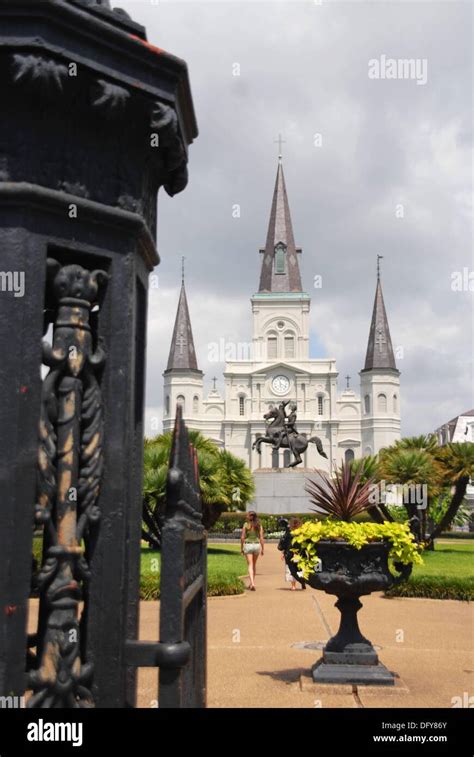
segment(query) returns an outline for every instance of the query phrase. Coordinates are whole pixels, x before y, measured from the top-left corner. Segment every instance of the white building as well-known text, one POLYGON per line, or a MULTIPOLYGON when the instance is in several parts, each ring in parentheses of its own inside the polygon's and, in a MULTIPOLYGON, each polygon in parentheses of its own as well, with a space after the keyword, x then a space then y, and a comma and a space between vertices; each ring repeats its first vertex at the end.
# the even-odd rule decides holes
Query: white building
POLYGON ((452 419, 435 430, 439 445, 444 445, 451 442, 474 442, 474 408, 452 419))
POLYGON ((313 359, 309 356, 310 297, 302 285, 298 260, 303 251, 295 245, 282 164, 279 160, 265 248, 260 249, 260 280, 258 290, 251 298, 253 321, 252 348, 249 355, 226 363, 224 373, 224 397, 214 387, 204 398, 202 373, 198 368, 184 283, 182 285, 167 368, 164 374, 164 431, 171 430, 177 401, 183 405, 185 421, 190 428, 197 429, 246 461, 252 470, 286 467, 289 461, 289 451, 272 451, 271 445, 262 445, 262 456, 252 449, 252 442, 265 432, 264 414, 271 405, 288 399, 297 403, 297 429, 308 437, 316 435, 321 438, 328 459, 319 456, 313 443, 304 454, 304 468, 332 470, 343 460, 375 453, 400 437, 400 374, 396 367, 379 273, 364 366, 360 373, 360 396, 349 387, 339 393, 337 385, 338 374, 335 357, 313 359))
MULTIPOLYGON (((474 442, 474 408, 452 419, 438 428, 434 432, 437 437, 440 446, 450 443, 474 442)), ((471 480, 467 487, 466 498, 467 503, 474 509, 474 480, 471 480)))

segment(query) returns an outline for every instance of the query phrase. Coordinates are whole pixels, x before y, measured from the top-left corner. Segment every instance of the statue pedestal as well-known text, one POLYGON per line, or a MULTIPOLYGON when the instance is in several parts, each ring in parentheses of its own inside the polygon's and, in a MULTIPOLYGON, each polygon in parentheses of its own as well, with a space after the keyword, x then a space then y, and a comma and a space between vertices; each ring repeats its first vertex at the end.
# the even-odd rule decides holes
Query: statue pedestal
POLYGON ((315 474, 315 469, 299 468, 262 469, 253 472, 256 486, 256 492, 253 503, 247 509, 253 509, 259 513, 280 514, 301 513, 312 512, 312 507, 309 496, 305 491, 306 476, 315 474))

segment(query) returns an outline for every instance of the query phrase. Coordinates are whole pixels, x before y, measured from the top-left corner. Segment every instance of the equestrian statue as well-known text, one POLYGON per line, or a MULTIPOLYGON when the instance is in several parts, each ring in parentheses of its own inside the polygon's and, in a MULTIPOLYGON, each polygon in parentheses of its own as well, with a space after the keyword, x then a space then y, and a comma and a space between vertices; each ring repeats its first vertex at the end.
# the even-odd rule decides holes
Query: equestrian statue
POLYGON ((293 455, 294 459, 289 465, 289 467, 294 467, 302 463, 301 454, 305 452, 310 442, 316 445, 319 454, 323 457, 327 458, 322 445, 321 439, 316 436, 311 437, 308 439, 297 431, 296 426, 296 421, 297 417, 296 413, 297 405, 293 402, 285 401, 280 403, 278 407, 271 405, 268 412, 263 416, 266 422, 266 434, 256 439, 252 446, 261 455, 261 443, 271 444, 273 449, 277 450, 281 448, 290 450, 293 455), (289 404, 289 413, 287 416, 286 409, 289 404))

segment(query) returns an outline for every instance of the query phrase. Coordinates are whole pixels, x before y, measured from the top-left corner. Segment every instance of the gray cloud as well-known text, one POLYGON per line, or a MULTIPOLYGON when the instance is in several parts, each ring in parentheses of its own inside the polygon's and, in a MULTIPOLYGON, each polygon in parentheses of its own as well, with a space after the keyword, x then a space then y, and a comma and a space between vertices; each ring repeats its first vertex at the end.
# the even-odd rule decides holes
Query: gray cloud
POLYGON ((171 199, 160 193, 159 212, 160 289, 151 294, 148 342, 147 415, 161 418, 162 382, 178 295, 181 255, 186 255, 187 288, 196 346, 208 383, 224 366, 207 362, 208 343, 223 337, 237 341, 251 340, 250 297, 258 285, 259 247, 264 243, 275 173, 278 131, 284 135, 284 165, 296 242, 304 248, 301 263, 304 283, 312 298, 312 333, 323 352, 337 358, 340 375, 351 374, 356 388, 364 358, 374 294, 376 253, 383 254, 383 286, 393 342, 405 350, 399 365, 402 375, 402 433, 407 434, 426 432, 472 406, 472 291, 452 292, 451 272, 473 267, 471 210, 472 78, 471 4, 452 2, 336 3, 290 2, 120 2, 121 6, 147 27, 149 41, 187 59, 201 136, 190 149, 190 184, 183 194, 171 199), (427 58, 428 81, 424 87, 411 80, 370 80, 367 61, 382 55, 395 58, 427 58), (311 288, 315 273, 323 276, 323 289, 311 288), (241 219, 231 218, 234 203, 241 204, 241 219), (322 134, 322 147, 313 146, 314 133, 322 134), (398 203, 404 206, 403 220, 394 214, 398 203), (232 64, 240 63, 240 77, 232 76, 232 64))

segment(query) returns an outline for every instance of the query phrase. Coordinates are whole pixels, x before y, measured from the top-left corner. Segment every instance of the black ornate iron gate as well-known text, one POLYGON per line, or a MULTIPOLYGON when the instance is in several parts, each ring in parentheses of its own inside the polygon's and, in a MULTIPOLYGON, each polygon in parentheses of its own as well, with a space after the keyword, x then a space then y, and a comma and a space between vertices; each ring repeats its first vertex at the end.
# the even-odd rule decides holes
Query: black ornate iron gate
POLYGON ((206 627, 207 611, 207 534, 202 523, 202 506, 199 488, 199 477, 196 451, 190 444, 180 405, 178 404, 168 473, 166 503, 162 528, 160 596, 160 642, 126 641, 127 664, 137 667, 160 667, 158 701, 160 707, 204 707, 206 703, 206 681, 207 659, 206 627))
MULTIPOLYGON (((145 352, 148 276, 159 261, 155 245, 157 192, 161 186, 172 196, 187 184, 187 148, 197 133, 186 63, 148 43, 145 30, 124 12, 96 0, 2 0, 0 7, 0 81, 5 108, 0 123, 0 619, 0 696, 20 697, 31 688, 30 707, 122 707, 136 704, 136 665, 163 665, 162 705, 203 705, 205 684, 201 670, 190 673, 197 658, 186 642, 202 644, 205 584, 192 579, 179 605, 170 573, 181 573, 178 562, 170 569, 164 556, 162 616, 179 620, 177 607, 183 606, 184 627, 163 626, 162 645, 138 643, 145 352), (42 563, 36 577, 40 614, 35 632, 27 638, 34 524, 44 532, 42 563), (189 692, 188 677, 197 682, 193 697, 189 692), (27 675, 24 650, 29 646, 27 675)), ((178 419, 176 467, 184 471, 170 491, 172 505, 164 527, 174 538, 166 548, 171 560, 189 560, 188 577, 196 570, 196 556, 177 548, 176 533, 184 533, 184 540, 206 547, 198 521, 197 481, 190 476, 182 420, 178 419), (180 513, 178 503, 186 499, 194 515, 180 513)))
POLYGON ((199 477, 196 451, 190 446, 186 428, 182 418, 182 409, 178 404, 168 478, 166 510, 162 535, 162 553, 160 631, 161 644, 172 645, 178 640, 187 664, 178 668, 160 666, 159 706, 176 707, 203 707, 206 701, 206 666, 207 536, 202 524, 202 505, 199 490, 199 477))

